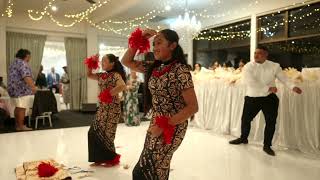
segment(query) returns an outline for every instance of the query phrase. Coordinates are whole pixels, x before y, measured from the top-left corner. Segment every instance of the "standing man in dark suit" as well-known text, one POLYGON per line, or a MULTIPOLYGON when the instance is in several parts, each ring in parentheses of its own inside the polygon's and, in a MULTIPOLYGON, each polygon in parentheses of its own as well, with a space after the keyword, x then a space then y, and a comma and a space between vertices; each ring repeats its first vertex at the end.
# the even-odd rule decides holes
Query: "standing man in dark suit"
POLYGON ((53 66, 51 69, 51 73, 48 74, 47 79, 48 86, 51 91, 53 90, 51 89, 55 89, 57 94, 58 92, 59 94, 59 89, 60 75, 56 73, 55 74, 55 70, 53 66))

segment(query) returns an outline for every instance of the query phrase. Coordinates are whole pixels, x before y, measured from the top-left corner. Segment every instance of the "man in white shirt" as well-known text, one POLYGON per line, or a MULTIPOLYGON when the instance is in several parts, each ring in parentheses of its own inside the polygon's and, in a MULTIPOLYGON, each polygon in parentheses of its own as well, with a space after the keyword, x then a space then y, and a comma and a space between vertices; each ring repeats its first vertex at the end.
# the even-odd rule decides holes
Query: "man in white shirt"
POLYGON ((294 85, 284 74, 279 64, 267 60, 268 54, 268 50, 264 47, 258 47, 255 52, 254 58, 255 58, 254 62, 247 63, 243 69, 243 80, 247 87, 246 95, 245 100, 243 112, 241 120, 241 137, 237 139, 231 141, 228 143, 236 145, 249 143, 247 139, 249 135, 251 126, 251 122, 261 109, 265 117, 266 124, 264 134, 264 145, 263 149, 268 155, 275 156, 275 152, 271 148, 272 144, 272 140, 275 130, 276 121, 278 114, 279 99, 276 95, 277 89, 275 83, 276 78, 281 82, 298 94, 302 94, 302 90, 294 85))

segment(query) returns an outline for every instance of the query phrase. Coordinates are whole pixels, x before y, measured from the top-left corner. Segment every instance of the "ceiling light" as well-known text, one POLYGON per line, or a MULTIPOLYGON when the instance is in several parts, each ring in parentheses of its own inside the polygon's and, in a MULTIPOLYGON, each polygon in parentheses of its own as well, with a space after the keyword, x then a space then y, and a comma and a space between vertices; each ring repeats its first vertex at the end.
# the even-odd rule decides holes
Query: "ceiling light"
POLYGON ((55 12, 59 9, 55 6, 52 6, 51 9, 51 10, 55 12))
POLYGON ((165 10, 168 11, 172 10, 171 9, 171 7, 172 6, 169 5, 165 6, 165 10))

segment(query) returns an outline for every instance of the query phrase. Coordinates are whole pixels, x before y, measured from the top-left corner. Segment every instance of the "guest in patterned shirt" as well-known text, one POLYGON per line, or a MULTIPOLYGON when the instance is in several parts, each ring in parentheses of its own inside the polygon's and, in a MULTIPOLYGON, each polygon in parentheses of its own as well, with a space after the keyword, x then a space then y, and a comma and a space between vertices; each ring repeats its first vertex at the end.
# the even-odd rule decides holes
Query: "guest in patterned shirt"
POLYGON ((24 49, 20 49, 16 54, 16 58, 9 67, 8 78, 8 92, 15 106, 15 110, 14 112, 16 123, 16 131, 24 131, 33 130, 24 125, 24 120, 27 107, 30 108, 29 101, 29 96, 36 93, 37 89, 34 83, 31 69, 28 63, 31 58, 31 54, 29 50, 24 49))
POLYGON ((138 80, 138 78, 136 72, 132 71, 131 70, 130 76, 129 74, 127 85, 127 89, 125 93, 125 97, 124 114, 124 120, 127 126, 136 126, 140 125, 139 109, 138 92, 140 83, 138 80))
MULTIPOLYGON (((146 107, 151 108, 153 113, 153 118, 151 121, 146 137, 144 148, 141 154, 140 158, 133 171, 133 180, 169 180, 170 165, 174 152, 178 149, 184 138, 187 129, 188 123, 187 119, 191 117, 198 109, 198 105, 195 93, 191 74, 182 49, 179 43, 179 37, 175 31, 167 29, 163 30, 158 33, 156 31, 147 29, 143 33, 143 38, 149 38, 155 35, 153 52, 156 60, 152 66, 148 69, 145 82, 146 86, 146 107)), ((139 72, 144 72, 144 67, 141 67, 141 63, 133 59, 138 49, 129 48, 122 59, 123 64, 132 69, 139 72)))

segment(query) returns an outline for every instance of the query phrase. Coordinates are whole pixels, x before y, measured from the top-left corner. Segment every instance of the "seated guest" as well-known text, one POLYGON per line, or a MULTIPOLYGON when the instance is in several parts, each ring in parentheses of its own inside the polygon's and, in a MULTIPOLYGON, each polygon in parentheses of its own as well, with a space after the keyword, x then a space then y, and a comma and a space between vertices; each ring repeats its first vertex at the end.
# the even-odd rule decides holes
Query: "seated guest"
MULTIPOLYGON (((0 127, 1 129, 4 125, 5 121, 9 119, 10 117, 10 113, 7 106, 4 101, 5 100, 0 99, 0 127)), ((0 94, 0 97, 2 97, 2 94, 0 94)))
POLYGON ((228 68, 233 67, 233 65, 231 61, 227 61, 226 64, 228 68))
POLYGON ((55 69, 53 66, 51 69, 51 73, 48 74, 47 79, 48 86, 51 91, 53 90, 51 89, 55 89, 55 92, 58 93, 59 93, 59 89, 60 75, 56 73, 55 74, 55 69))
POLYGON ((4 83, 3 81, 3 77, 0 76, 0 87, 3 87, 1 88, 7 89, 7 88, 4 83))
POLYGON ((9 96, 7 90, 7 88, 3 82, 3 77, 0 77, 0 93, 2 96, 3 97, 8 97, 9 96))
POLYGON ((244 59, 241 59, 239 63, 239 68, 238 68, 241 72, 244 66, 245 66, 246 62, 244 59))
POLYGON ((220 63, 219 65, 218 61, 214 61, 214 63, 208 68, 211 70, 215 70, 220 67, 220 63))
POLYGON ((202 67, 201 64, 197 63, 194 65, 193 75, 194 74, 195 75, 199 73, 200 72, 202 67))
POLYGON ((232 63, 229 61, 225 62, 223 64, 223 69, 226 71, 233 71, 234 69, 232 63))
POLYGON ((42 73, 43 69, 43 67, 41 64, 40 68, 36 81, 36 86, 40 88, 41 89, 46 88, 47 86, 47 82, 46 77, 44 73, 42 73))

